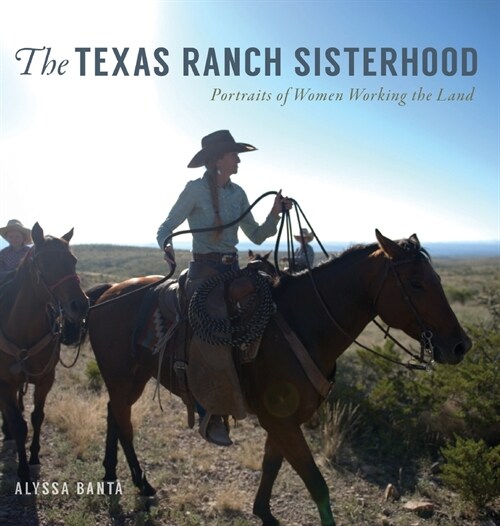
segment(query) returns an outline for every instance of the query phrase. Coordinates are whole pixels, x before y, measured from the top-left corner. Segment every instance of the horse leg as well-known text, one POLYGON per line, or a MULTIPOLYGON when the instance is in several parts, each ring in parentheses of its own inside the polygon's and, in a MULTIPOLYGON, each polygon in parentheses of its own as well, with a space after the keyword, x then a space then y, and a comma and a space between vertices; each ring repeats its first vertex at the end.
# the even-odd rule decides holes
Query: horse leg
POLYGON ((31 417, 31 421, 33 429, 33 436, 30 448, 30 453, 29 466, 40 466, 39 456, 41 427, 45 417, 44 408, 47 396, 54 382, 55 376, 55 370, 52 370, 47 376, 43 377, 40 381, 35 384, 34 393, 34 408, 31 417))
POLYGON ((124 403, 114 403, 112 400, 111 407, 112 417, 117 430, 117 434, 128 463, 131 473, 134 485, 139 489, 140 495, 145 496, 152 496, 157 492, 149 483, 139 464, 133 444, 133 427, 131 421, 131 405, 124 403))
POLYGON ((110 402, 107 403, 107 426, 105 448, 105 455, 103 463, 105 470, 105 474, 103 478, 104 481, 115 482, 117 478, 116 470, 117 462, 118 434, 117 425, 113 415, 110 402))
MULTIPOLYGON (((4 440, 5 442, 14 440, 13 436, 7 421, 7 418, 4 412, 2 410, 2 432, 4 436, 4 440)), ((23 395, 23 388, 21 387, 18 394, 18 406, 21 412, 25 411, 24 410, 23 395)))
POLYGON ((120 441, 130 469, 134 485, 138 488, 141 495, 146 496, 152 496, 157 492, 149 483, 140 466, 133 444, 133 427, 131 421, 131 407, 139 398, 143 392, 150 375, 146 370, 139 367, 135 371, 127 395, 124 395, 123 390, 109 388, 110 400, 108 407, 108 412, 106 446, 105 458, 103 464, 106 471, 105 480, 116 480, 117 448, 117 442, 120 441))
POLYGON ((9 427, 5 413, 2 410, 2 432, 4 436, 4 442, 13 440, 13 437, 9 427))
POLYGON ((275 481, 282 464, 283 456, 279 450, 275 447, 269 434, 266 439, 264 456, 262 466, 262 473, 260 482, 256 497, 254 501, 253 509, 253 513, 261 519, 264 526, 277 526, 279 523, 272 514, 270 508, 270 502, 272 490, 275 481))
POLYGON ((0 397, 3 401, 2 407, 2 411, 5 419, 15 441, 18 455, 18 468, 17 473, 20 480, 27 490, 30 483, 31 485, 31 476, 25 447, 28 429, 27 424, 24 419, 22 413, 19 409, 15 394, 13 390, 2 385, 2 390, 0 397))
POLYGON ((335 526, 335 521, 332 513, 328 487, 315 462, 301 429, 298 425, 292 423, 288 424, 285 423, 278 428, 274 424, 274 431, 270 432, 266 427, 266 429, 272 438, 272 442, 301 478, 306 486, 319 511, 322 526, 335 526))

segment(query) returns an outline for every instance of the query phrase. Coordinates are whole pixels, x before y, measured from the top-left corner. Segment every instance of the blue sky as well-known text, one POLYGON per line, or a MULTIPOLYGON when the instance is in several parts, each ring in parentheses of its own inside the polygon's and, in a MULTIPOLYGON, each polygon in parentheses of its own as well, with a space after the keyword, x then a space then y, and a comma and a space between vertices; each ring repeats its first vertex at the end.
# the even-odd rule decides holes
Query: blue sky
MULTIPOLYGON (((233 180, 244 187, 251 202, 266 191, 280 189, 297 200, 322 240, 350 242, 373 241, 375 227, 394 239, 417 233, 422 242, 496 240, 500 239, 499 144, 499 1, 290 1, 216 2, 202 1, 89 2, 75 6, 66 2, 1 2, 0 15, 1 54, 0 135, 0 223, 16 216, 29 226, 38 220, 47 232, 59 235, 75 226, 75 243, 114 243, 141 244, 154 242, 156 231, 187 181, 202 175, 202 170, 187 170, 186 165, 199 148, 201 137, 217 129, 230 129, 236 139, 256 145, 259 151, 241 156, 242 165, 233 180), (419 48, 476 48, 479 68, 474 76, 365 76, 359 67, 353 77, 348 75, 343 61, 340 75, 297 76, 294 52, 299 47, 326 49, 330 47, 419 48), (208 48, 214 47, 223 68, 223 48, 281 49, 281 76, 182 76, 182 49, 189 47, 199 49, 201 70, 208 48), (89 56, 88 75, 80 76, 75 47, 108 47, 104 68, 112 72, 115 62, 110 48, 130 48, 126 65, 133 72, 138 47, 144 47, 150 59, 156 47, 168 48, 168 76, 94 76, 89 56), (14 57, 19 48, 51 46, 52 58, 69 60, 65 75, 21 75, 24 65, 14 57), (406 103, 349 100, 350 90, 363 89, 370 92, 406 93, 406 103), (296 89, 343 94, 343 100, 335 102, 299 102, 292 100, 296 89), (233 101, 211 100, 216 89, 224 93, 269 93, 270 101, 233 101), (465 102, 436 101, 440 89, 445 94, 474 92, 473 100, 465 102), (410 101, 413 92, 420 89, 431 96, 430 101, 410 101), (290 88, 290 98, 283 106, 275 98, 290 88)), ((271 199, 256 208, 255 216, 262 221, 272 204, 271 199)), ((321 68, 330 65, 322 58, 321 68)))

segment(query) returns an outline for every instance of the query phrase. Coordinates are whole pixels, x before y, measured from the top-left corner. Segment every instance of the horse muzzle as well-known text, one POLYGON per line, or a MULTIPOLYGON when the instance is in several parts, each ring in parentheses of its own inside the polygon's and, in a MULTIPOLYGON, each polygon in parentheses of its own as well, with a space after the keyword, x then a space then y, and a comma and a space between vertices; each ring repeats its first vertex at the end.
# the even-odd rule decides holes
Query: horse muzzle
POLYGON ((87 314, 89 309, 89 299, 85 296, 84 298, 71 300, 63 306, 63 308, 65 315, 70 321, 75 322, 79 322, 83 320, 87 314))
POLYGON ((472 342, 465 332, 459 340, 446 345, 442 342, 433 341, 434 349, 434 358, 437 363, 453 365, 456 365, 463 361, 465 354, 472 348, 472 342))

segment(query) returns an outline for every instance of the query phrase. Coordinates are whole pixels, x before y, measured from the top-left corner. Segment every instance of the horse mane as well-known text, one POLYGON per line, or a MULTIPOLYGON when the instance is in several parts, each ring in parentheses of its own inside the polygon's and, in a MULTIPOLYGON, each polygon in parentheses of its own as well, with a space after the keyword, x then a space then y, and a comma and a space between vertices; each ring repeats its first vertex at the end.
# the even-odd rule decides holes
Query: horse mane
MULTIPOLYGON (((349 247, 339 254, 332 256, 328 259, 322 261, 313 268, 318 269, 323 267, 338 266, 347 264, 351 264, 355 261, 371 254, 381 247, 377 242, 368 244, 355 244, 349 247)), ((424 257, 432 264, 431 256, 425 249, 411 239, 402 239, 395 242, 404 250, 408 252, 409 257, 424 257)), ((308 274, 309 271, 307 269, 294 274, 285 274, 280 277, 274 288, 280 288, 293 281, 299 279, 308 274)))

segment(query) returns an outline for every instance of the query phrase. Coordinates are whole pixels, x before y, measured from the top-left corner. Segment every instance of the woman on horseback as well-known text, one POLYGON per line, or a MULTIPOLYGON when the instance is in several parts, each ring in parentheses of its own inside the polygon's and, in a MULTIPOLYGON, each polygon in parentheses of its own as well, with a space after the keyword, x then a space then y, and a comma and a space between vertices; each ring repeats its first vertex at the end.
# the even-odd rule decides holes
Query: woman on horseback
MULTIPOLYGON (((201 149, 188 164, 189 168, 206 167, 203 177, 188 182, 165 220, 158 229, 157 240, 165 255, 165 259, 171 264, 175 264, 175 252, 170 238, 176 228, 187 219, 190 229, 216 227, 213 231, 193 234, 193 254, 188 275, 187 293, 189 297, 203 280, 211 275, 238 269, 238 228, 254 243, 259 244, 276 233, 281 211, 292 207, 291 201, 281 196, 281 191, 277 194, 270 212, 264 222, 259 225, 250 211, 239 223, 227 228, 216 228, 238 219, 249 207, 248 199, 243 189, 231 180, 231 176, 237 173, 240 161, 239 154, 257 150, 252 145, 235 141, 228 130, 212 132, 201 140, 201 149)), ((197 400, 203 399, 203 407, 198 403, 198 411, 200 415, 200 432, 208 441, 221 445, 231 445, 231 441, 221 416, 229 414, 240 420, 246 416, 244 401, 232 360, 230 347, 224 352, 222 347, 204 343, 200 352, 206 357, 211 356, 209 348, 216 347, 215 358, 226 362, 216 367, 218 373, 211 370, 207 363, 207 375, 200 372, 196 378, 192 377, 191 387, 197 400), (223 412, 217 402, 212 406, 210 399, 226 400, 223 412), (222 387, 224 383, 232 385, 231 393, 222 387), (205 398, 207 389, 213 392, 209 399, 205 398), (205 386, 196 392, 197 384, 205 386), (205 382, 201 376, 209 376, 205 382)), ((223 294, 219 294, 213 307, 222 317, 227 317, 223 294)), ((196 354, 196 346, 191 346, 190 356, 194 361, 196 354)))

